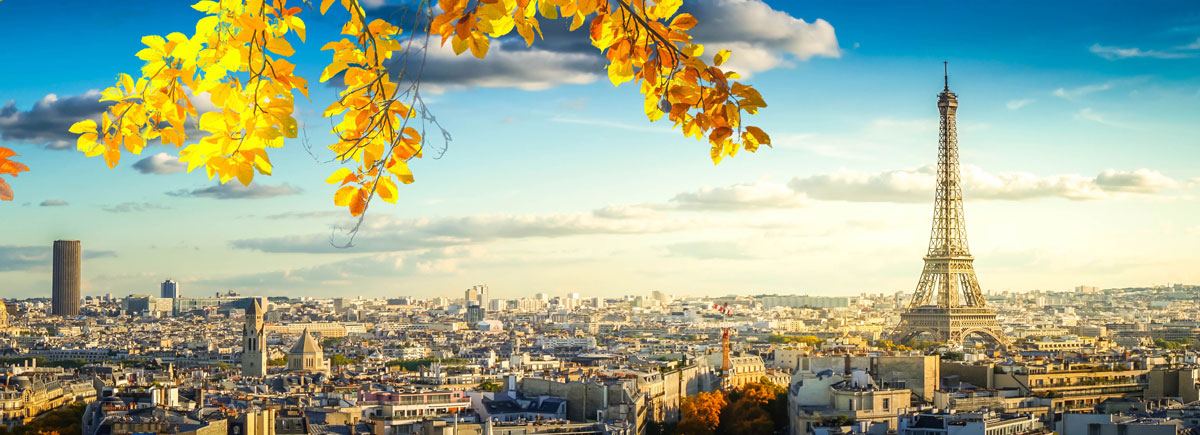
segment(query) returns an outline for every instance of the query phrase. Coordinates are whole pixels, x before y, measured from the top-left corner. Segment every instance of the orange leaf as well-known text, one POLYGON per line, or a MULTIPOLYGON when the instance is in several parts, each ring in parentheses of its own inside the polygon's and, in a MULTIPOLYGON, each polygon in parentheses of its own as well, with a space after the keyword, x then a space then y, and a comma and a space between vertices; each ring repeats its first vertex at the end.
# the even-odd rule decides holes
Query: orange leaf
POLYGON ((353 216, 359 216, 365 211, 366 205, 366 199, 369 192, 362 188, 361 187, 353 197, 350 204, 350 211, 353 216))
POLYGON ((694 27, 698 24, 698 20, 690 14, 684 13, 675 17, 670 24, 670 29, 678 31, 685 31, 694 27))

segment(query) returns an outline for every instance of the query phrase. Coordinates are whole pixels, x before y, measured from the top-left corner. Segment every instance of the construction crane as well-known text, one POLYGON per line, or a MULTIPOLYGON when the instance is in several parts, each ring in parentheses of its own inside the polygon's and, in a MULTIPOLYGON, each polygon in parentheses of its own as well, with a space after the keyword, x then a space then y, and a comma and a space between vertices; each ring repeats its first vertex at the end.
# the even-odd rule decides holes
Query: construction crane
POLYGON ((723 305, 714 303, 713 308, 722 314, 722 352, 721 385, 722 389, 729 389, 731 386, 731 367, 732 365, 730 355, 730 327, 726 318, 732 316, 733 312, 727 301, 723 305))

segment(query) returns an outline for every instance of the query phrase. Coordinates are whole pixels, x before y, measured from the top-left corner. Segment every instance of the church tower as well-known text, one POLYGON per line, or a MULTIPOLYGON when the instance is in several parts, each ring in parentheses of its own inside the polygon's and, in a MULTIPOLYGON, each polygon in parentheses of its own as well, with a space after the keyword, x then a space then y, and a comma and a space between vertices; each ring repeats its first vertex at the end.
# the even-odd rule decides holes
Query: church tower
POLYGON ((258 298, 252 298, 251 303, 246 313, 243 332, 242 375, 250 377, 264 377, 266 373, 267 359, 266 353, 264 319, 264 310, 260 303, 258 298))

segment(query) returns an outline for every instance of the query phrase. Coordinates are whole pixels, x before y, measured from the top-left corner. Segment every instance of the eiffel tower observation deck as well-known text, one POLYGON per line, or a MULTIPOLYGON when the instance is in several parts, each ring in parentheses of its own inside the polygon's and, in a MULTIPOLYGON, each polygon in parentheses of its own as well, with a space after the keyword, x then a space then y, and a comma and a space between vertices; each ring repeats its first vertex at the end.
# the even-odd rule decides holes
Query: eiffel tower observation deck
POLYGON ((914 295, 903 314, 896 331, 897 343, 902 343, 926 333, 932 335, 936 341, 961 344, 968 335, 975 334, 1005 348, 1009 343, 997 322, 995 311, 986 306, 973 266, 974 257, 970 254, 966 234, 956 129, 957 96, 948 89, 948 73, 945 78, 945 88, 938 96, 938 108, 940 113, 939 148, 933 222, 929 247, 924 259, 924 267, 914 295))

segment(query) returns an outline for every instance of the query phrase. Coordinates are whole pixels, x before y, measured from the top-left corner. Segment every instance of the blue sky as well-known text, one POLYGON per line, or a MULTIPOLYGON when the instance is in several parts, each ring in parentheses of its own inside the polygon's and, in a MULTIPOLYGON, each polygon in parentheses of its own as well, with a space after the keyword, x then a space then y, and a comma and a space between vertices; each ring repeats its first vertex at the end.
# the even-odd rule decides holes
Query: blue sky
MULTIPOLYGON (((984 290, 1066 289, 1075 285, 1126 286, 1198 281, 1200 163, 1200 11, 1187 2, 1073 2, 988 4, 976 2, 762 2, 755 0, 689 0, 686 7, 702 20, 694 33, 709 49, 732 48, 731 68, 747 75, 771 105, 752 120, 772 134, 776 147, 711 165, 705 145, 644 119, 636 88, 613 88, 581 35, 560 33, 528 50, 500 43, 487 59, 457 58, 434 49, 427 83, 431 108, 454 138, 445 156, 413 163, 418 183, 402 187, 400 205, 376 204, 353 249, 332 249, 327 240, 348 224, 323 179, 337 167, 314 160, 297 140, 272 154, 276 175, 257 178, 251 188, 216 187, 201 174, 176 171, 173 147, 151 147, 109 171, 100 159, 88 159, 63 140, 67 122, 89 116, 89 91, 110 87, 116 73, 137 71, 141 36, 191 30, 198 15, 186 3, 64 2, 53 32, 45 32, 44 5, 28 0, 0 2, 0 34, 9 66, 0 71, 0 145, 15 149, 32 170, 11 181, 18 199, 0 205, 0 297, 49 295, 49 246, 55 238, 79 238, 91 256, 84 264, 85 294, 155 293, 161 279, 176 278, 186 295, 234 288, 253 295, 453 296, 472 284, 489 283, 496 297, 519 297, 536 292, 606 294, 665 292, 684 294, 771 293, 843 294, 912 291, 928 238, 937 132, 935 98, 941 87, 942 60, 950 61, 950 85, 960 98, 959 121, 969 235, 984 290)), ((340 15, 305 14, 310 39, 291 59, 313 83, 328 57, 318 46, 335 35, 340 15)), ((338 90, 319 85, 296 108, 317 151, 330 140, 319 112, 338 90)), ((381 15, 393 5, 368 2, 381 15)))

